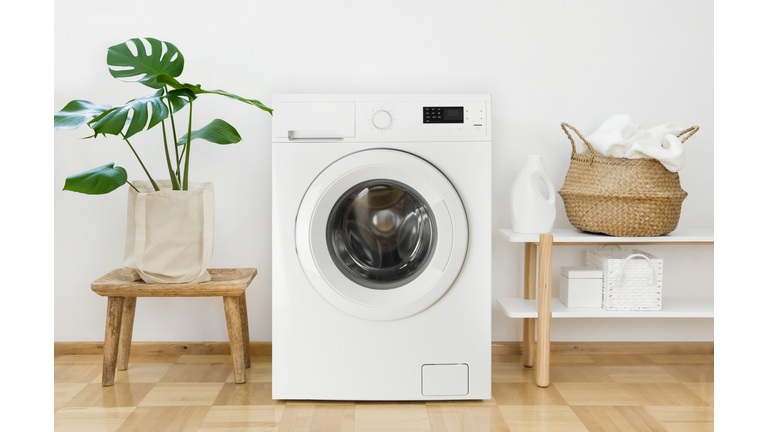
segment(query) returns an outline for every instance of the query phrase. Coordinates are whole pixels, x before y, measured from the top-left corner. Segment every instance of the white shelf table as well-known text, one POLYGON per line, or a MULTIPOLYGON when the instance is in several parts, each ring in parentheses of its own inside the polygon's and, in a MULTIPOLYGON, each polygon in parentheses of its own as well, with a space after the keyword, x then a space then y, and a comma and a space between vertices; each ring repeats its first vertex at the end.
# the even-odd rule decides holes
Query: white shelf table
POLYGON ((568 308, 557 300, 553 302, 551 290, 553 246, 586 245, 608 245, 612 244, 637 245, 665 244, 670 245, 714 245, 714 229, 706 229, 679 229, 669 234, 656 237, 616 237, 582 232, 574 229, 557 229, 545 234, 519 234, 510 229, 498 230, 509 242, 525 244, 524 261, 524 298, 503 298, 497 300, 507 317, 524 319, 523 342, 523 362, 526 367, 536 367, 536 384, 540 387, 548 387, 549 381, 550 327, 552 318, 714 318, 714 298, 664 298, 662 311, 608 311, 601 308, 568 308), (537 247, 538 249, 538 269, 537 266, 537 247), (538 319, 538 330, 535 324, 538 319))

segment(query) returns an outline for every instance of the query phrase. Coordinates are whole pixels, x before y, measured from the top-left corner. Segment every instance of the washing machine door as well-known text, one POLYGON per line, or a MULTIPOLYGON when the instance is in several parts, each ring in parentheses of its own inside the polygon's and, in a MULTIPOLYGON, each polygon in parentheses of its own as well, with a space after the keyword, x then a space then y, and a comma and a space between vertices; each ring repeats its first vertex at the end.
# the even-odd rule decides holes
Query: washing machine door
POLYGON ((406 152, 386 149, 359 151, 338 160, 325 169, 314 181, 307 191, 300 205, 296 222, 296 249, 304 273, 318 293, 333 306, 355 317, 380 321, 395 320, 414 315, 430 307, 447 292, 459 274, 466 255, 468 239, 466 212, 458 194, 447 178, 427 161, 406 152))

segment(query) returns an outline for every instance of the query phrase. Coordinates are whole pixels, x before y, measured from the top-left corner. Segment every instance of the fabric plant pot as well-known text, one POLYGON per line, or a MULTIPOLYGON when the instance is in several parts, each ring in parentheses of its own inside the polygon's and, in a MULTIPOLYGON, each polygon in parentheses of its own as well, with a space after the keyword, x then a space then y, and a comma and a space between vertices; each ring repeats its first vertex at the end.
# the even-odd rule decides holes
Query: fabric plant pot
POLYGON ((190 182, 187 191, 173 191, 171 180, 156 181, 161 190, 156 192, 149 181, 137 181, 131 182, 140 192, 128 187, 127 223, 124 265, 127 270, 132 270, 135 281, 141 278, 147 283, 181 283, 210 281, 210 276, 207 270, 213 251, 214 223, 214 185, 209 182, 190 182))

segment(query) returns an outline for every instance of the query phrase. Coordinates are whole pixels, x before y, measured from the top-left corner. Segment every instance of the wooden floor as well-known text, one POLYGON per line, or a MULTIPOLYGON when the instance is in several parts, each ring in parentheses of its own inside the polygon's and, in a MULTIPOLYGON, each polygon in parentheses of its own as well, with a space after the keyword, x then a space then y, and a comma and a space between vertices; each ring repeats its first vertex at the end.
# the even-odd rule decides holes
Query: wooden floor
POLYGON ((211 355, 133 356, 128 371, 117 371, 114 387, 101 387, 102 356, 98 355, 64 355, 55 357, 55 431, 183 432, 192 431, 526 431, 662 431, 714 431, 714 355, 552 355, 551 386, 544 390, 535 386, 533 370, 523 367, 518 356, 515 363, 493 363, 493 399, 485 401, 380 403, 362 402, 298 402, 271 400, 271 358, 253 357, 246 384, 235 385, 230 355, 211 355))

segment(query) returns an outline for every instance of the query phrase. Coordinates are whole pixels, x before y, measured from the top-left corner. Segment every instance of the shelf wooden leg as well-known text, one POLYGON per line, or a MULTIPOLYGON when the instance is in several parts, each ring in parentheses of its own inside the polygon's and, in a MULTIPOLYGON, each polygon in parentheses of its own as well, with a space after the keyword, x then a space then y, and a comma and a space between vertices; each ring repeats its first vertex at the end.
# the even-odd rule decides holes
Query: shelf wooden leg
POLYGON ((241 320, 243 339, 243 351, 245 368, 250 368, 251 366, 250 350, 249 327, 247 313, 246 295, 244 291, 243 294, 239 297, 240 301, 241 320))
POLYGON ((246 382, 244 349, 243 346, 243 328, 241 316, 241 306, 240 296, 224 296, 223 299, 231 351, 233 360, 235 383, 241 384, 246 382))
POLYGON ((552 256, 553 238, 552 234, 541 234, 539 244, 538 287, 538 332, 537 352, 536 365, 536 384, 540 387, 547 387, 549 382, 550 338, 551 310, 551 290, 552 256))
MULTIPOLYGON (((535 243, 525 243, 524 260, 524 299, 532 299, 536 298, 536 256, 537 248, 535 243)), ((524 366, 529 368, 534 366, 536 337, 535 333, 536 325, 536 318, 523 318, 523 362, 524 366)))
POLYGON ((124 297, 113 297, 108 297, 107 314, 105 330, 105 339, 103 351, 103 363, 102 386, 112 386, 114 381, 118 350, 124 297))
POLYGON ((132 339, 132 335, 137 297, 126 297, 123 302, 118 349, 117 360, 117 370, 127 370, 128 366, 132 339))

